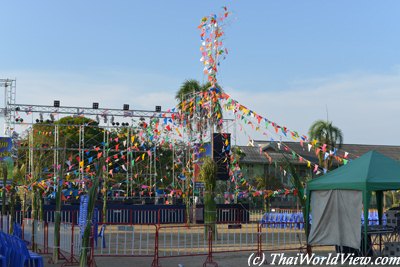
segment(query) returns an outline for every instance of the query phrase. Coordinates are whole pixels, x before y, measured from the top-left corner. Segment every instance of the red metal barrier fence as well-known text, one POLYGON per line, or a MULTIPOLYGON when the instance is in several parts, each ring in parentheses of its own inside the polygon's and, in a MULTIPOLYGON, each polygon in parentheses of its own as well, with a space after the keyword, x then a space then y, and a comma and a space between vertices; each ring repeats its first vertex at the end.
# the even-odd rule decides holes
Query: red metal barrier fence
MULTIPOLYGON (((243 223, 226 221, 228 223, 221 223, 216 225, 216 235, 213 236, 209 226, 202 224, 181 224, 167 223, 175 220, 173 216, 182 216, 173 210, 134 214, 133 210, 126 213, 122 209, 121 214, 126 214, 131 222, 137 219, 142 223, 127 223, 117 224, 113 222, 99 226, 97 230, 93 227, 91 239, 90 255, 92 259, 98 257, 148 257, 153 259, 152 266, 161 266, 162 262, 174 257, 191 256, 205 256, 205 264, 214 264, 213 254, 218 253, 243 252, 255 252, 259 254, 265 251, 295 250, 300 251, 305 241, 303 223, 285 222, 270 222, 266 223, 252 222, 243 223), (162 216, 171 220, 164 219, 164 224, 160 223, 162 216), (156 223, 152 222, 155 217, 156 223)), ((70 215, 66 212, 63 216, 67 222, 62 222, 60 228, 60 245, 54 245, 54 223, 24 218, 22 227, 24 239, 30 242, 33 248, 42 253, 49 253, 56 249, 60 250, 60 258, 64 260, 66 265, 76 264, 81 248, 81 235, 80 228, 76 223, 75 215, 70 215)), ((224 214, 231 214, 232 218, 240 220, 240 213, 229 211, 224 214)), ((8 221, 2 216, 1 220, 3 225, 8 221)))

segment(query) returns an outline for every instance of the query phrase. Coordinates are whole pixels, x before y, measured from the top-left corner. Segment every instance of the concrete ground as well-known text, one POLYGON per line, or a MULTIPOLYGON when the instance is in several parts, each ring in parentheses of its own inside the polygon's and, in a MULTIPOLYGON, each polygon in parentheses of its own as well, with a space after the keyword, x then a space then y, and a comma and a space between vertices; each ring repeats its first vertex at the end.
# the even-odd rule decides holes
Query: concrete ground
MULTIPOLYGON (((101 267, 105 267, 116 266, 114 267, 146 266, 150 267, 154 258, 150 257, 95 257, 96 266, 101 267)), ((161 258, 160 257, 159 262, 160 266, 165 267, 202 267, 204 262, 207 258, 206 254, 201 256, 183 257, 161 258)), ((251 253, 222 253, 220 254, 215 254, 213 257, 214 261, 217 262, 219 267, 226 267, 235 266, 241 267, 248 266, 247 262, 248 258, 251 253)), ((48 261, 49 257, 45 257, 45 267, 57 267, 62 265, 62 263, 56 264, 49 264, 48 261)), ((78 264, 75 266, 79 266, 78 264)))
MULTIPOLYGON (((213 255, 213 260, 217 263, 219 267, 237 267, 260 266, 269 265, 272 260, 270 251, 265 253, 267 264, 265 263, 262 265, 248 263, 248 259, 252 252, 237 252, 235 253, 217 253, 213 255)), ((148 267, 152 266, 153 257, 98 257, 94 259, 97 267, 120 267, 141 266, 148 267)), ((159 258, 159 266, 166 267, 202 267, 207 257, 205 254, 201 256, 180 257, 164 258, 159 258)), ((62 262, 58 264, 49 264, 48 261, 49 257, 46 257, 44 267, 57 267, 62 266, 62 262)), ((332 250, 323 250, 319 251, 314 251, 315 254, 321 256, 326 256, 332 250)), ((298 252, 293 251, 285 253, 285 256, 296 256, 298 252)), ((339 266, 364 266, 362 265, 349 265, 348 263, 344 265, 336 265, 339 266)), ((305 267, 318 266, 323 266, 321 265, 300 265, 305 267)), ((277 265, 280 266, 301 266, 299 265, 277 265)), ((368 265, 368 267, 376 266, 378 265, 368 265)), ((206 266, 214 266, 210 264, 206 266)), ((390 265, 394 267, 398 265, 390 265)), ((73 266, 80 266, 77 264, 73 266)), ((276 253, 282 253, 280 252, 273 252, 276 253)))

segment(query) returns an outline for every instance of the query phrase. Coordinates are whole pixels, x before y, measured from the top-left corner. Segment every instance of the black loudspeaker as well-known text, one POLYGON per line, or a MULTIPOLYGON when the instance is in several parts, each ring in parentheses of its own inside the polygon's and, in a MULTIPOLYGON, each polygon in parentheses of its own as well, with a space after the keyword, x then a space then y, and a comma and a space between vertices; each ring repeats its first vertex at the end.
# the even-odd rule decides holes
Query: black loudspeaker
POLYGON ((217 165, 218 170, 217 171, 217 180, 223 180, 225 181, 229 179, 230 156, 231 142, 231 135, 228 133, 214 133, 213 136, 213 158, 215 162, 217 165))

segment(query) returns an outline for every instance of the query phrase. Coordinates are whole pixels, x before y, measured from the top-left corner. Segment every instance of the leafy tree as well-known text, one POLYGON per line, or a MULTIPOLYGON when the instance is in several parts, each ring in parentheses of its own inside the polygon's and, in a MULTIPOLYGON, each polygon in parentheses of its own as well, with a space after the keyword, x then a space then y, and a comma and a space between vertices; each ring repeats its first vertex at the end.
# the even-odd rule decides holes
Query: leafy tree
POLYGON ((98 123, 90 118, 82 117, 76 117, 68 116, 60 119, 55 123, 60 125, 59 144, 65 144, 67 148, 78 148, 79 144, 79 125, 85 126, 84 131, 85 147, 89 147, 100 146, 103 141, 103 133, 102 129, 98 127, 98 123))
POLYGON ((283 185, 280 180, 275 177, 275 176, 270 175, 269 175, 262 176, 258 176, 255 178, 256 184, 256 188, 259 190, 277 190, 282 188, 283 186, 283 185))
MULTIPOLYGON (((309 136, 311 140, 317 140, 320 146, 327 145, 327 149, 333 150, 335 148, 341 148, 343 141, 343 134, 341 130, 337 127, 332 124, 332 122, 321 120, 316 120, 311 126, 309 130, 309 136)), ((318 155, 320 166, 324 166, 327 170, 332 168, 332 158, 330 157, 325 161, 325 153, 322 149, 318 155)))

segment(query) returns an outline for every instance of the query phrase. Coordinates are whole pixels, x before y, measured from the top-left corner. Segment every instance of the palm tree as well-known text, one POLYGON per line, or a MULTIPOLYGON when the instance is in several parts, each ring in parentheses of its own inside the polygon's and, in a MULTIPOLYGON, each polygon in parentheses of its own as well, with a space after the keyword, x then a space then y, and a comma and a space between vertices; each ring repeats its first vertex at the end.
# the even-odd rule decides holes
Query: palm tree
POLYGON ((194 79, 188 79, 182 84, 175 97, 178 102, 179 100, 179 106, 181 106, 183 100, 186 100, 191 93, 197 93, 201 91, 202 91, 202 87, 198 81, 194 79))
POLYGON ((216 126, 218 131, 222 130, 222 109, 219 100, 223 91, 221 87, 217 84, 213 87, 210 82, 203 84, 194 79, 189 79, 184 81, 177 93, 175 97, 178 102, 178 107, 180 111, 180 120, 188 122, 186 124, 189 131, 192 131, 196 127, 197 131, 200 135, 200 139, 209 126, 216 126), (212 105, 207 105, 209 101, 212 105), (211 114, 210 118, 208 117, 209 113, 211 114))
MULTIPOLYGON (((310 126, 309 132, 310 140, 317 140, 320 146, 326 145, 328 149, 332 150, 335 148, 341 148, 343 141, 343 134, 341 130, 337 127, 332 124, 332 122, 321 120, 317 120, 310 126)), ((319 162, 321 166, 324 166, 327 170, 332 168, 332 159, 330 156, 326 161, 324 156, 325 152, 321 150, 318 156, 319 162)))

